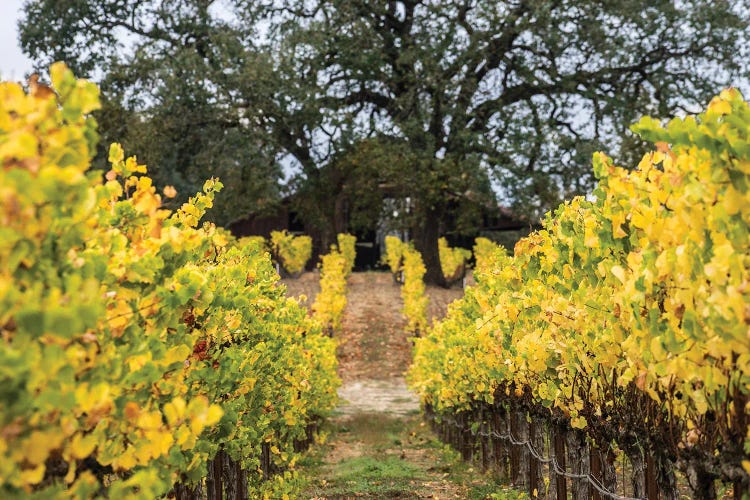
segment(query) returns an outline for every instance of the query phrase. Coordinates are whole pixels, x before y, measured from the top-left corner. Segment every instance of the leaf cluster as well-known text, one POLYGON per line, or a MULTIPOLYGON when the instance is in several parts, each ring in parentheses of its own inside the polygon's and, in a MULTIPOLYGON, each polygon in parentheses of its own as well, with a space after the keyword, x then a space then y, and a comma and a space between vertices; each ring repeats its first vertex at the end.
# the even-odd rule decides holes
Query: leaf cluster
POLYGON ((750 108, 736 89, 726 90, 712 100, 703 114, 669 121, 664 127, 655 119, 643 118, 633 129, 656 146, 633 171, 619 167, 603 154, 594 155, 594 171, 600 181, 592 199, 576 198, 546 216, 543 229, 518 242, 512 257, 496 253, 476 271, 477 286, 467 290, 464 298, 450 306, 448 315, 417 343, 409 378, 425 402, 441 412, 458 412, 479 403, 504 404, 510 402, 586 431, 589 437, 605 447, 614 442, 619 448, 678 462, 683 467, 700 467, 725 480, 748 484, 750 443, 747 425, 750 375, 750 347, 747 336, 750 272, 750 193, 750 108))
POLYGON ((292 468, 299 456, 295 442, 304 438, 308 424, 324 415, 335 405, 337 384, 335 348, 297 303, 286 298, 268 256, 257 246, 239 247, 226 232, 201 221, 222 186, 215 178, 205 182, 202 190, 174 211, 163 208, 163 201, 177 194, 172 186, 158 194, 144 166, 115 143, 109 149, 110 170, 104 175, 89 170, 96 137, 95 121, 88 115, 99 106, 97 86, 75 77, 62 63, 51 67, 53 88, 32 82, 28 95, 18 84, 0 83, 0 182, 2 186, 0 254, 0 463, 0 491, 5 499, 32 495, 86 498, 98 495, 160 497, 178 483, 195 484, 205 476, 207 463, 221 449, 248 472, 250 491, 264 490, 259 462, 263 445, 271 442, 272 462, 279 468, 292 468))

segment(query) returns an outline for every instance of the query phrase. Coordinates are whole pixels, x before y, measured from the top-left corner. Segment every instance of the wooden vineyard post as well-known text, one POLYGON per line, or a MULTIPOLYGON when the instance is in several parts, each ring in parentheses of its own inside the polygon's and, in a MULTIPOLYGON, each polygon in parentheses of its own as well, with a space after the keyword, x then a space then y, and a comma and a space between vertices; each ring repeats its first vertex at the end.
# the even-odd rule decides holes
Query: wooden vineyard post
MULTIPOLYGON (((509 447, 508 442, 497 436, 493 436, 492 440, 493 444, 493 451, 495 463, 500 473, 501 479, 507 482, 510 478, 509 469, 509 455, 508 451, 509 447)), ((507 434, 507 413, 504 408, 497 406, 493 410, 492 419, 493 424, 490 431, 496 432, 501 435, 507 434)))
MULTIPOLYGON (((528 457, 529 461, 528 474, 528 489, 529 493, 532 498, 544 496, 545 485, 542 470, 545 465, 529 452, 528 457)), ((537 454, 544 456, 544 432, 545 426, 538 418, 532 417, 528 425, 528 439, 537 454)))
POLYGON ((458 422, 456 419, 458 417, 453 417, 456 422, 447 422, 448 428, 449 438, 448 442, 453 449, 458 449, 458 430, 457 426, 458 422))
POLYGON ((222 475, 222 471, 223 451, 219 450, 214 458, 208 463, 208 474, 206 480, 207 500, 223 500, 222 475))
MULTIPOLYGON (((509 461, 510 479, 512 484, 517 485, 518 483, 518 469, 519 453, 518 448, 515 443, 511 441, 510 446, 509 461)), ((515 439, 517 432, 517 427, 516 422, 515 413, 512 408, 508 417, 508 427, 510 436, 515 439)))
POLYGON ((737 480, 733 482, 733 498, 736 499, 743 499, 746 492, 744 485, 741 480, 737 480))
POLYGON ((632 480, 633 496, 637 498, 642 498, 646 497, 646 465, 642 450, 636 447, 634 450, 630 450, 631 452, 627 454, 632 466, 632 480))
POLYGON ((473 423, 472 413, 467 411, 462 414, 461 419, 461 447, 460 451, 462 456, 465 461, 470 462, 473 460, 474 449, 475 445, 475 439, 471 431, 471 427, 473 423))
POLYGON ((442 441, 452 447, 451 437, 451 433, 450 435, 452 425, 447 422, 443 416, 440 423, 441 429, 441 433, 442 441))
POLYGON ((460 452, 460 444, 461 432, 460 428, 461 422, 459 414, 454 416, 455 423, 451 427, 451 435, 452 437, 451 442, 454 449, 460 452))
POLYGON ((656 470, 656 466, 653 457, 650 455, 646 457, 645 477, 646 489, 646 498, 649 500, 658 500, 659 496, 659 491, 657 483, 656 470))
POLYGON ((270 477, 270 465, 271 459, 270 444, 267 442, 263 442, 261 446, 261 458, 260 462, 263 478, 264 480, 268 480, 270 477))
MULTIPOLYGON (((562 471, 566 471, 566 465, 565 432, 558 426, 553 426, 554 456, 558 466, 562 471)), ((551 481, 554 477, 555 484, 556 498, 559 500, 567 500, 567 479, 564 475, 555 473, 551 477, 551 481)))
POLYGON ((601 453, 602 461, 602 481, 604 486, 608 491, 615 492, 617 491, 617 471, 615 466, 615 462, 617 457, 612 448, 608 446, 606 453, 601 453))
POLYGON ((445 422, 447 435, 447 439, 446 441, 452 448, 456 449, 457 444, 456 437, 456 427, 453 422, 445 422))
POLYGON ((479 432, 481 459, 481 467, 483 472, 485 472, 489 469, 492 462, 492 436, 490 431, 491 427, 486 410, 483 408, 478 411, 480 422, 479 432))
MULTIPOLYGON (((539 485, 537 479, 538 478, 540 465, 534 456, 527 451, 527 457, 528 465, 527 469, 528 473, 527 482, 527 489, 531 498, 535 498, 539 493, 539 485)), ((533 420, 528 423, 528 439, 531 444, 535 444, 537 431, 535 422, 533 420)))
POLYGON ((467 420, 465 412, 461 414, 459 414, 458 421, 459 422, 457 431, 458 433, 458 450, 463 460, 466 460, 467 458, 465 451, 466 429, 466 422, 467 420))
POLYGON ((247 475, 246 471, 242 469, 241 462, 233 462, 235 468, 234 473, 236 478, 235 491, 236 496, 237 494, 237 499, 244 499, 248 498, 248 492, 247 475))
MULTIPOLYGON (((531 456, 526 444, 521 444, 519 447, 519 477, 521 482, 520 485, 528 485, 529 469, 531 456)), ((516 415, 517 421, 517 429, 518 429, 516 437, 519 442, 526 443, 529 439, 529 424, 527 420, 527 415, 525 411, 517 411, 516 415)))
MULTIPOLYGON (((589 473, 588 447, 585 436, 581 431, 571 430, 566 433, 567 437, 566 441, 568 458, 571 472, 580 475, 585 475, 589 473)), ((589 498, 589 484, 587 479, 573 479, 571 491, 573 498, 580 499, 584 499, 589 498)))
POLYGON ((247 477, 246 473, 242 468, 240 462, 233 460, 225 454, 223 467, 224 481, 223 480, 225 498, 228 500, 245 500, 248 496, 247 489, 247 477))
POLYGON ((203 499, 204 497, 202 489, 200 483, 196 486, 192 487, 187 485, 183 483, 179 483, 174 486, 173 490, 174 498, 176 500, 194 500, 203 499))
MULTIPOLYGON (((590 468, 592 477, 596 480, 601 484, 602 482, 602 468, 601 457, 598 449, 594 446, 590 446, 589 450, 590 456, 590 468)), ((592 487, 592 500, 603 500, 598 490, 592 487)))
MULTIPOLYGON (((521 484, 520 462, 521 462, 521 451, 520 446, 516 445, 515 442, 511 442, 510 455, 510 469, 511 481, 513 485, 518 486, 521 484)), ((516 441, 520 441, 518 420, 518 414, 521 413, 511 406, 511 410, 508 416, 510 432, 511 438, 516 441)))

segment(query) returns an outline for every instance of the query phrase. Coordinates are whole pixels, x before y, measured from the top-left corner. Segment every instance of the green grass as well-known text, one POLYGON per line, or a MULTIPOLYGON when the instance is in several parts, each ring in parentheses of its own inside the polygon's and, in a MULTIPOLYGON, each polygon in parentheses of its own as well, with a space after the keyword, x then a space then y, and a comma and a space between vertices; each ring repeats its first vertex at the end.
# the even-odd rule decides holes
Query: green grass
POLYGON ((462 498, 472 499, 515 500, 529 497, 504 485, 496 477, 462 461, 459 454, 435 438, 418 416, 395 418, 380 414, 358 414, 330 426, 331 438, 328 445, 308 454, 300 465, 306 482, 305 491, 301 498, 317 497, 330 499, 357 498, 412 498, 431 493, 430 488, 443 486, 447 482, 454 485, 452 489, 459 492, 462 498), (332 463, 324 458, 334 445, 340 449, 357 450, 332 463))
POLYGON ((335 496, 368 496, 378 498, 398 498, 414 490, 415 483, 424 478, 423 472, 416 466, 394 456, 362 456, 341 461, 332 468, 329 480, 323 480, 319 482, 320 492, 328 497, 335 496))
POLYGON ((484 473, 475 465, 462 460, 460 453, 437 439, 433 438, 429 445, 439 451, 440 455, 439 464, 453 483, 463 485, 466 489, 466 500, 517 500, 529 498, 527 494, 503 483, 498 476, 490 472, 484 473))

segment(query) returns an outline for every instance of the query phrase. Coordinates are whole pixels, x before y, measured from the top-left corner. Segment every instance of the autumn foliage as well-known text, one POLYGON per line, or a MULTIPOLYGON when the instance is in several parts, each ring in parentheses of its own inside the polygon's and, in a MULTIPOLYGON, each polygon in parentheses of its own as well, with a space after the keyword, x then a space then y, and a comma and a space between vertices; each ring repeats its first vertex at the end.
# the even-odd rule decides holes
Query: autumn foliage
POLYGON ((86 498, 92 496, 159 498, 177 484, 194 485, 205 475, 207 462, 221 449, 248 472, 248 489, 258 495, 281 482, 263 482, 259 467, 262 446, 271 443, 272 462, 281 470, 292 470, 298 457, 294 442, 304 437, 308 424, 323 415, 336 403, 335 347, 308 318, 305 310, 285 296, 269 257, 256 245, 237 245, 226 232, 200 220, 223 185, 216 179, 207 180, 202 190, 174 212, 162 207, 163 198, 176 195, 171 186, 159 194, 136 157, 126 158, 118 143, 109 148, 110 171, 104 173, 88 169, 98 135, 90 113, 99 107, 97 87, 75 77, 62 63, 51 67, 52 88, 32 83, 28 94, 18 84, 0 83, 0 376, 0 497, 26 497, 33 492, 45 496, 86 498))
POLYGON ((518 242, 512 257, 496 251, 476 269, 476 284, 417 345, 409 379, 424 401, 440 414, 450 414, 484 404, 518 404, 537 415, 548 415, 584 431, 595 441, 655 459, 665 486, 672 466, 702 474, 709 483, 718 477, 747 492, 750 485, 750 259, 750 108, 736 90, 726 90, 712 100, 704 114, 671 120, 665 127, 652 118, 644 118, 632 129, 657 146, 634 170, 618 167, 604 154, 595 154, 593 164, 599 183, 592 199, 576 198, 546 216, 543 229, 518 242))

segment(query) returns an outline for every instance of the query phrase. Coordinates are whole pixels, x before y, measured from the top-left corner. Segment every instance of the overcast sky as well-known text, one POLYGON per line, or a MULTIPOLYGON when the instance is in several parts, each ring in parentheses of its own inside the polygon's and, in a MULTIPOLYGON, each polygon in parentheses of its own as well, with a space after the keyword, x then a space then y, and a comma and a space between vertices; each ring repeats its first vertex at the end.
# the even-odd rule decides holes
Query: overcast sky
POLYGON ((21 51, 18 44, 18 33, 16 25, 19 19, 23 0, 0 0, 0 76, 4 80, 23 80, 26 73, 31 70, 31 61, 26 58, 21 51))

